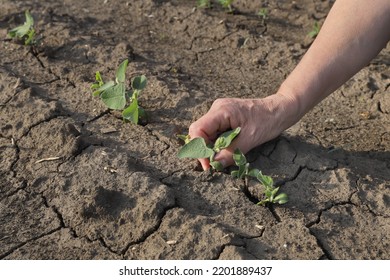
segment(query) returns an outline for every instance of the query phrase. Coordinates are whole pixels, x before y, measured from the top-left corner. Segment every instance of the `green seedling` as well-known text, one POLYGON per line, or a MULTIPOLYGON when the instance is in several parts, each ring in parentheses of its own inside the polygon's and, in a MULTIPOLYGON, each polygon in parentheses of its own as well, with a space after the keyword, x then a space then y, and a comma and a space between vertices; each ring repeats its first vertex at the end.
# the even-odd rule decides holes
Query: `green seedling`
POLYGON ((268 9, 266 8, 261 8, 257 14, 261 19, 262 20, 262 24, 264 25, 266 20, 268 19, 268 9))
POLYGON ((227 9, 229 13, 233 13, 233 11, 232 4, 234 0, 218 0, 218 1, 223 8, 227 9))
POLYGON ((236 149, 233 154, 233 159, 235 163, 235 164, 238 168, 238 170, 235 170, 231 172, 232 176, 240 179, 244 179, 246 177, 252 177, 257 178, 257 176, 260 171, 257 169, 250 169, 250 164, 248 163, 246 158, 244 154, 238 149, 236 149))
POLYGON ((131 84, 132 89, 128 92, 125 85, 126 79, 125 74, 128 64, 128 60, 126 59, 120 64, 116 73, 115 81, 104 82, 99 71, 96 72, 95 77, 96 82, 91 85, 91 88, 94 96, 99 96, 103 102, 109 109, 118 110, 123 110, 122 115, 123 119, 138 124, 139 119, 146 119, 146 114, 144 109, 138 105, 138 97, 141 91, 146 87, 147 81, 145 75, 134 77, 131 84))
POLYGON ((197 0, 197 7, 200 8, 209 8, 211 7, 211 3, 210 0, 197 0))
POLYGON ((238 167, 238 170, 231 171, 231 176, 242 179, 246 177, 253 177, 257 179, 265 188, 264 193, 264 199, 261 200, 256 204, 264 206, 268 203, 274 203, 283 204, 288 202, 288 198, 287 194, 283 193, 277 194, 279 190, 279 187, 274 187, 273 179, 269 176, 263 175, 261 171, 257 169, 250 169, 249 164, 246 159, 245 155, 238 149, 236 149, 233 155, 233 159, 235 163, 238 167))
MULTIPOLYGON (((218 161, 214 161, 215 154, 230 146, 232 142, 240 132, 241 128, 237 128, 226 132, 220 135, 214 143, 208 145, 202 137, 192 139, 187 135, 177 135, 185 144, 180 150, 178 154, 178 158, 191 158, 196 159, 205 158, 209 158, 210 162, 211 170, 223 171, 223 167, 218 161)), ((289 201, 288 200, 287 194, 283 193, 278 194, 279 187, 274 187, 273 179, 269 176, 263 175, 261 171, 257 169, 250 169, 250 165, 245 156, 239 149, 236 149, 233 154, 233 159, 238 169, 231 172, 231 175, 236 178, 243 179, 246 177, 252 177, 258 180, 264 187, 264 199, 261 200, 256 204, 264 206, 269 203, 274 203, 283 204, 289 201)))
POLYGON ((274 187, 273 183, 273 179, 269 176, 263 175, 260 170, 257 176, 257 178, 262 184, 265 188, 264 195, 266 197, 257 203, 259 205, 265 205, 268 203, 274 203, 283 204, 288 202, 288 198, 287 194, 283 193, 277 194, 279 190, 279 187, 274 187))
POLYGON ((318 22, 316 20, 315 22, 312 29, 308 34, 308 35, 310 38, 314 38, 317 37, 318 33, 319 34, 321 28, 318 22))
POLYGON ((8 36, 12 38, 17 38, 21 40, 24 40, 24 44, 27 45, 32 45, 36 44, 35 35, 34 23, 34 19, 33 18, 28 10, 25 11, 25 16, 26 20, 23 25, 13 28, 10 32, 9 30, 8 36))
POLYGON ((183 140, 185 144, 189 143, 190 141, 191 140, 189 135, 184 135, 178 134, 177 137, 182 140, 183 140))
POLYGON ((180 150, 178 154, 178 158, 191 158, 195 159, 204 158, 209 158, 211 166, 213 170, 222 171, 224 168, 220 162, 214 160, 214 156, 220 151, 229 147, 232 142, 236 136, 240 133, 241 128, 237 126, 237 128, 226 132, 220 135, 213 144, 207 145, 203 138, 197 138, 191 139, 186 135, 177 135, 180 139, 184 140, 185 144, 180 150))

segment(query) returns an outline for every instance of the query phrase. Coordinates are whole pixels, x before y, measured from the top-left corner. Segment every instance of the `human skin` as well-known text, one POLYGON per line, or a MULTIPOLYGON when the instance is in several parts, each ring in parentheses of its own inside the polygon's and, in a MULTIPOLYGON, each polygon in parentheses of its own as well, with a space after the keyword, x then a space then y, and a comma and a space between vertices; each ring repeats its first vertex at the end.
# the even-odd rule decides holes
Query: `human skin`
MULTIPOLYGON (((225 98, 215 100, 208 112, 189 126, 189 134, 191 138, 202 137, 208 142, 215 140, 218 134, 233 128, 241 127, 240 134, 230 147, 218 153, 215 157, 225 167, 233 164, 232 154, 237 147, 244 153, 276 137, 283 131, 296 123, 309 111, 322 100, 337 89, 371 61, 386 45, 390 38, 390 0, 337 0, 331 9, 317 37, 296 67, 281 85, 276 93, 265 98, 251 99, 225 98)), ((208 159, 199 159, 204 170, 210 168, 208 159)))

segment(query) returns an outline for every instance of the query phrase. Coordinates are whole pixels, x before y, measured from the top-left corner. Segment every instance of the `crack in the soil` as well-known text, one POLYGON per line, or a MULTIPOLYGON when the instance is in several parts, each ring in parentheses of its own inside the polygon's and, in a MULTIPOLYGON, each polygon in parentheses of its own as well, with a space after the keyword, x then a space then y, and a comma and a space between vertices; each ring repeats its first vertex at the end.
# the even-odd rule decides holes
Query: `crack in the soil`
POLYGON ((21 184, 22 186, 7 194, 7 195, 0 199, 0 202, 5 199, 8 198, 9 198, 14 195, 18 193, 18 192, 22 190, 26 190, 27 186, 27 179, 26 181, 23 177, 22 180, 21 184))
POLYGON ((328 211, 334 207, 336 207, 346 205, 350 205, 357 206, 352 201, 352 197, 358 190, 356 184, 356 190, 352 191, 346 201, 342 201, 330 204, 330 205, 320 210, 316 219, 316 220, 308 222, 305 226, 309 231, 312 236, 316 239, 317 244, 324 253, 325 256, 330 260, 334 259, 334 258, 331 253, 325 247, 323 243, 320 238, 315 235, 311 228, 312 226, 320 223, 322 214, 326 211, 328 211))
POLYGON ((137 245, 142 243, 145 242, 146 239, 154 233, 157 232, 160 227, 162 223, 164 218, 169 210, 175 209, 176 208, 180 208, 176 199, 175 198, 175 203, 171 206, 169 206, 163 209, 163 213, 162 213, 161 217, 158 217, 159 221, 155 226, 150 229, 142 236, 137 240, 129 243, 125 247, 121 252, 118 253, 123 256, 124 256, 131 246, 137 245))
POLYGON ((89 120, 86 121, 89 123, 90 123, 98 120, 106 115, 110 114, 111 110, 110 109, 106 109, 106 110, 102 112, 96 116, 89 120))
POLYGON ((54 114, 51 116, 50 116, 43 120, 41 120, 31 125, 25 130, 27 131, 23 133, 19 140, 22 138, 27 136, 31 131, 31 130, 40 125, 44 123, 47 123, 55 119, 63 117, 69 117, 65 114, 59 113, 58 114, 54 114))
POLYGON ((18 249, 29 243, 37 240, 50 235, 62 229, 62 227, 58 227, 46 233, 39 235, 21 243, 16 246, 12 248, 6 252, 4 254, 0 255, 0 260, 5 258, 9 255, 11 254, 18 249))
MULTIPOLYGON (((357 198, 360 201, 361 205, 361 206, 365 207, 367 211, 368 211, 375 217, 377 217, 390 218, 390 216, 384 214, 380 214, 376 212, 371 208, 369 204, 365 203, 364 202, 358 195, 357 198)), ((356 180, 356 186, 357 190, 353 194, 357 193, 359 190, 360 189, 361 191, 361 184, 363 183, 359 182, 363 179, 362 178, 358 178, 360 179, 356 180)))
POLYGON ((43 193, 40 193, 40 195, 46 208, 50 209, 55 213, 57 217, 60 222, 60 227, 62 228, 66 228, 66 226, 62 215, 54 205, 52 206, 50 206, 48 202, 46 197, 45 197, 43 193))
POLYGON ((324 244, 323 243, 320 238, 318 238, 310 228, 308 228, 310 235, 312 235, 316 240, 317 244, 324 254, 320 257, 320 260, 324 256, 329 260, 333 260, 334 258, 331 253, 326 249, 324 244))
MULTIPOLYGON (((49 74, 54 76, 55 77, 53 80, 39 83, 34 82, 34 84, 39 85, 43 85, 52 83, 58 81, 63 80, 61 77, 54 73, 50 67, 49 68, 45 66, 43 62, 39 57, 39 52, 33 48, 30 51, 30 52, 35 58, 43 69, 49 74)), ((70 84, 73 88, 76 88, 76 83, 72 81, 67 77, 64 78, 65 82, 70 84)))
POLYGON ((15 170, 15 166, 20 159, 20 149, 15 139, 14 138, 10 138, 13 140, 11 140, 16 152, 15 159, 11 164, 10 168, 10 171, 14 172, 13 173, 13 177, 16 177, 16 173, 17 174, 15 170))

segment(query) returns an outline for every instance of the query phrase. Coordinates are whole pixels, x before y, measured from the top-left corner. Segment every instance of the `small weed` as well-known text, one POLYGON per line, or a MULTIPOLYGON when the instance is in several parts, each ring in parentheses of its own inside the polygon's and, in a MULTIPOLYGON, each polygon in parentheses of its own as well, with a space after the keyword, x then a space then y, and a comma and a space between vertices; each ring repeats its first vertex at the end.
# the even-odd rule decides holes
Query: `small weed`
MULTIPOLYGON (((240 127, 236 128, 236 129, 225 132, 219 137, 217 139, 214 144, 207 145, 203 138, 196 138, 192 139, 187 135, 178 135, 179 138, 183 140, 185 144, 178 153, 178 158, 192 158, 196 159, 203 158, 209 158, 210 160, 211 170, 223 171, 223 166, 218 161, 214 161, 215 154, 230 146, 235 137, 240 133, 240 127)), ((250 165, 247 161, 245 156, 239 149, 235 149, 233 156, 233 159, 238 169, 231 172, 232 177, 243 179, 247 177, 252 177, 258 180, 264 187, 264 192, 263 197, 265 197, 256 204, 264 206, 270 203, 274 203, 283 204, 289 201, 287 194, 283 193, 278 194, 279 187, 274 187, 273 179, 269 176, 263 175, 261 171, 257 169, 250 169, 250 165)))
POLYGON ((257 14, 261 19, 262 21, 263 26, 268 18, 268 9, 266 8, 261 8, 257 14))
POLYGON ((234 11, 232 5, 232 4, 234 0, 218 0, 218 1, 223 8, 227 9, 229 13, 233 13, 234 11))
POLYGON ((126 91, 125 85, 126 79, 125 74, 128 63, 127 59, 120 64, 116 73, 115 81, 104 82, 99 71, 96 72, 95 76, 96 82, 91 85, 91 89, 93 89, 93 96, 99 96, 103 102, 109 109, 118 110, 123 110, 122 115, 123 119, 138 124, 140 119, 146 119, 146 112, 138 103, 138 97, 141 91, 146 87, 147 81, 145 75, 134 77, 131 84, 132 89, 130 91, 126 91))
POLYGON ((28 10, 26 10, 25 13, 25 17, 26 19, 23 25, 13 28, 10 32, 9 30, 8 36, 12 38, 17 38, 21 40, 24 40, 24 44, 27 45, 34 45, 37 43, 35 39, 34 19, 33 18, 28 10))
POLYGON ((315 22, 312 29, 308 34, 308 35, 310 38, 314 38, 317 37, 318 33, 319 34, 321 28, 318 22, 316 20, 315 22))
POLYGON ((210 0, 197 0, 197 7, 200 8, 211 8, 211 4, 210 0))

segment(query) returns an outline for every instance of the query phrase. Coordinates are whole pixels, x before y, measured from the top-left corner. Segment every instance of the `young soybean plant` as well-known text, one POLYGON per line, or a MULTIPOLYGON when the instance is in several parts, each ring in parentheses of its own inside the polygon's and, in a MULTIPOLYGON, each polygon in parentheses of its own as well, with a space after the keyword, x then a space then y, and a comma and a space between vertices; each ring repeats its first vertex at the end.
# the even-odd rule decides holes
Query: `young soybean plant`
POLYGON ((215 154, 228 147, 234 139, 240 132, 241 128, 237 126, 237 128, 226 132, 220 135, 216 140, 213 145, 207 145, 203 138, 198 138, 190 139, 188 135, 177 135, 180 139, 184 140, 185 144, 180 150, 178 154, 178 158, 191 158, 195 159, 204 158, 209 158, 212 169, 219 171, 223 171, 223 167, 220 162, 214 160, 215 154))
POLYGON ((197 0, 197 7, 200 8, 209 8, 211 7, 211 3, 210 0, 197 0))
POLYGON ((134 124, 138 124, 140 119, 146 119, 146 114, 144 109, 138 105, 138 97, 141 91, 146 87, 147 81, 146 77, 143 75, 134 77, 131 84, 132 89, 130 91, 126 91, 125 83, 126 81, 125 73, 128 65, 128 60, 126 59, 120 64, 116 73, 115 81, 104 82, 99 71, 96 72, 95 76, 96 82, 91 85, 91 89, 94 89, 93 96, 99 96, 103 102, 109 109, 118 110, 123 110, 122 115, 123 119, 133 122, 134 124))
POLYGON ((235 163, 239 169, 231 172, 231 176, 242 179, 245 177, 253 177, 257 179, 265 188, 264 193, 264 199, 261 200, 256 204, 264 206, 268 203, 274 203, 283 204, 288 202, 288 198, 287 194, 283 193, 277 194, 279 190, 279 187, 274 187, 273 179, 269 176, 263 175, 261 171, 257 169, 250 169, 245 156, 239 149, 236 149, 233 155, 233 159, 235 163))
POLYGON ((232 4, 234 0, 218 0, 218 1, 223 8, 227 9, 229 13, 233 13, 233 9, 232 4))
POLYGON ((34 23, 34 19, 33 18, 28 10, 25 11, 25 16, 26 20, 23 25, 14 28, 8 32, 8 36, 12 38, 17 38, 21 40, 24 40, 24 44, 27 45, 32 45, 36 44, 35 35, 34 23))

